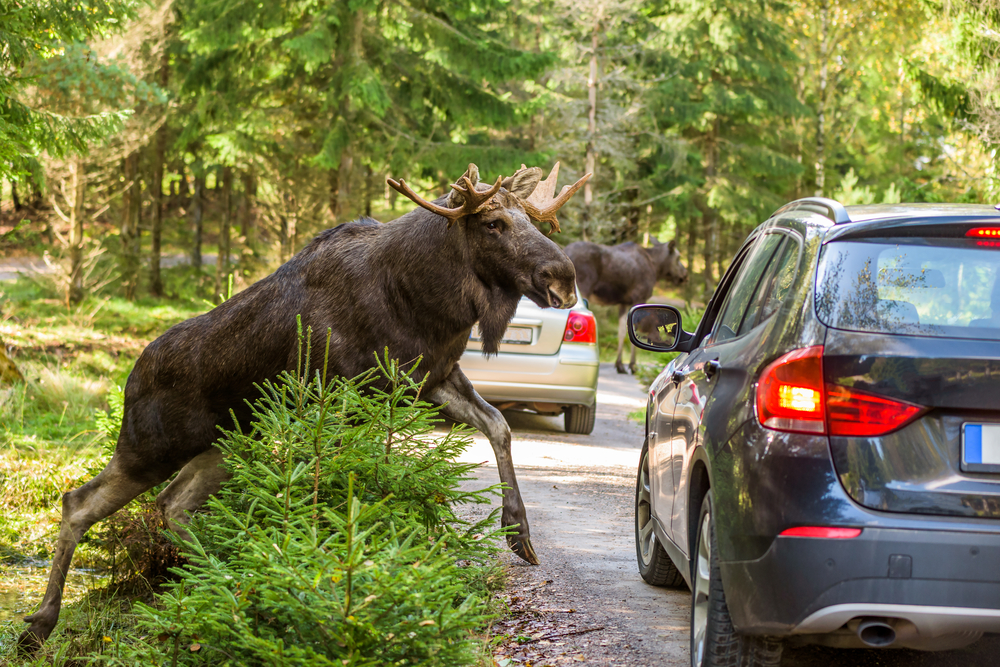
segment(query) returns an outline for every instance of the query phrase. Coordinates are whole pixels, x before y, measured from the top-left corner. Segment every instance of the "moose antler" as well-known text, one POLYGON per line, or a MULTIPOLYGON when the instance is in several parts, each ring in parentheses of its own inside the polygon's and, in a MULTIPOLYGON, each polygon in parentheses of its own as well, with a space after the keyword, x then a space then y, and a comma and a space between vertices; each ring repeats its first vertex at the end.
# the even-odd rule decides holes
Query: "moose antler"
MULTIPOLYGON (((482 210, 490 199, 501 189, 502 177, 498 177, 496 182, 488 191, 478 191, 473 183, 467 175, 463 175, 460 179, 465 187, 460 187, 457 183, 450 186, 463 197, 463 204, 456 208, 449 208, 437 205, 422 198, 413 191, 403 179, 396 181, 390 178, 386 181, 391 187, 420 206, 447 219, 449 228, 461 217, 475 214, 482 210)), ((474 164, 470 164, 468 173, 479 173, 474 164)))
POLYGON ((556 162, 547 178, 539 183, 531 194, 525 199, 521 199, 522 206, 529 217, 540 223, 548 222, 550 226, 550 233, 561 231, 555 214, 592 175, 592 173, 588 173, 572 185, 564 186, 558 197, 554 197, 555 188, 560 164, 556 162))

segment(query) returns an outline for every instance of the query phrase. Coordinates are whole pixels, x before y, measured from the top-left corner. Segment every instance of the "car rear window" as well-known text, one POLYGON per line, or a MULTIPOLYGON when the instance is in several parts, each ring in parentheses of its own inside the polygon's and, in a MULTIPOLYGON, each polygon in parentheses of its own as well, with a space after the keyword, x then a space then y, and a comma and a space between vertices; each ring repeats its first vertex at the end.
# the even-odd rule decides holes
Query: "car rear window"
POLYGON ((906 239, 872 239, 830 242, 822 251, 816 283, 816 312, 821 321, 831 327, 857 331, 946 337, 1000 339, 1000 247, 992 247, 990 242, 962 238, 906 239))

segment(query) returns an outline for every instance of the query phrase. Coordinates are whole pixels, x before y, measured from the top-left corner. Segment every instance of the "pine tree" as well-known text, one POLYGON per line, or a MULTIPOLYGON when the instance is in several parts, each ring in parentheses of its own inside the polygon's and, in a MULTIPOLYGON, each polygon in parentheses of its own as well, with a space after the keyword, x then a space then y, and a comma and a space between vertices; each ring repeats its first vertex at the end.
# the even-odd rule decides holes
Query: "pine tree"
POLYGON ((704 293, 710 294, 732 252, 752 228, 786 199, 801 168, 781 141, 785 121, 806 111, 796 99, 787 67, 796 60, 781 26, 767 20, 764 2, 738 2, 731 0, 678 0, 665 5, 656 20, 662 25, 662 45, 655 67, 666 75, 656 84, 649 109, 662 131, 673 133, 684 143, 684 151, 673 161, 660 150, 649 159, 650 178, 659 182, 661 191, 676 194, 672 206, 679 220, 685 220, 689 254, 694 249, 694 238, 701 242, 704 293))
POLYGON ((4 69, 0 79, 0 177, 23 177, 32 171, 38 157, 43 151, 55 156, 84 151, 88 142, 102 138, 119 127, 123 118, 120 113, 107 113, 70 115, 59 109, 52 109, 42 100, 40 104, 32 104, 24 99, 36 82, 34 74, 24 75, 25 65, 73 64, 81 52, 77 45, 87 40, 101 37, 120 30, 126 19, 134 16, 137 4, 134 0, 96 0, 86 3, 64 0, 48 2, 29 0, 25 2, 4 2, 0 22, 4 37, 4 47, 0 52, 0 65, 4 69))

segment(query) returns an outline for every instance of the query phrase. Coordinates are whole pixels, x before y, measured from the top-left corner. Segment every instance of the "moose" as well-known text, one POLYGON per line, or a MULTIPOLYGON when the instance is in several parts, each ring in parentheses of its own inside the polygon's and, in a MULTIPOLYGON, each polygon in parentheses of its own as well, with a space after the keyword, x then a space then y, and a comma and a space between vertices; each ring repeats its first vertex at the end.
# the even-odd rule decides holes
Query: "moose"
MULTIPOLYGON (((682 263, 674 239, 665 245, 652 236, 652 247, 645 248, 633 242, 627 242, 612 246, 608 246, 582 241, 572 243, 563 250, 575 266, 579 289, 584 298, 606 306, 619 306, 618 346, 616 364, 617 372, 623 374, 627 371, 622 361, 624 344, 627 338, 626 320, 629 309, 635 305, 647 302, 650 298, 657 280, 664 279, 678 285, 687 280, 688 271, 682 263)), ((632 347, 629 368, 634 375, 636 368, 636 349, 632 347)))
POLYGON ((46 640, 57 623, 64 584, 76 545, 92 524, 111 515, 135 497, 179 472, 156 499, 169 527, 183 534, 187 513, 200 507, 228 479, 220 450, 214 446, 221 426, 232 427, 231 412, 241 424, 251 421, 247 402, 260 395, 255 386, 297 366, 297 323, 330 336, 329 372, 352 378, 375 366, 375 352, 385 350, 401 361, 421 359, 422 398, 441 406, 443 414, 486 434, 496 455, 503 491, 501 525, 514 529, 507 539, 512 551, 530 564, 538 564, 511 457, 511 432, 501 413, 478 395, 457 363, 478 320, 486 354, 494 354, 522 295, 541 307, 570 308, 576 303, 574 266, 560 248, 530 222, 549 223, 551 233, 559 230, 556 212, 589 179, 589 173, 555 197, 558 162, 544 181, 542 169, 524 167, 491 185, 479 182, 479 169, 472 163, 447 195, 432 202, 422 199, 401 179, 387 182, 419 207, 385 225, 366 217, 322 232, 277 271, 208 312, 173 326, 141 352, 124 390, 124 418, 114 454, 105 468, 92 480, 63 496, 61 525, 45 596, 18 641, 21 651, 31 653, 46 640))

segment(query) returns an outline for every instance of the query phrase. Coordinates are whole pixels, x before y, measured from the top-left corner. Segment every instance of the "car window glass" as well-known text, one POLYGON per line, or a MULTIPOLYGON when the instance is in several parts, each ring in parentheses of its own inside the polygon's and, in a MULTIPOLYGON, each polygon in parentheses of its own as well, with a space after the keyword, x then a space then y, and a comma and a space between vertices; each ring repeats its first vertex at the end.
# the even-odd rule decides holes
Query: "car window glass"
POLYGON ((698 346, 705 344, 713 330, 722 305, 733 286, 735 276, 741 269, 752 252, 754 246, 760 237, 756 237, 747 243, 736 255, 732 263, 723 276, 718 288, 709 303, 696 331, 696 335, 699 339, 698 346))
POLYGON ((785 237, 781 246, 775 253, 770 263, 770 269, 763 278, 754 301, 748 309, 740 328, 739 335, 745 334, 769 318, 780 306, 790 291, 796 275, 800 249, 799 244, 789 237, 785 237))
POLYGON ((765 306, 771 293, 780 270, 787 257, 790 241, 785 237, 774 253, 754 295, 751 302, 746 310, 737 335, 741 336, 750 331, 766 318, 763 312, 765 306))
POLYGON ((771 260, 784 237, 777 234, 767 234, 757 245, 735 281, 734 286, 728 297, 717 326, 713 342, 719 343, 737 336, 744 316, 758 289, 762 277, 770 266, 771 260))
POLYGON ((835 328, 855 331, 940 337, 1000 340, 1000 254, 993 243, 973 238, 906 238, 878 238, 830 243, 823 250, 816 282, 816 312, 823 323, 835 328))

